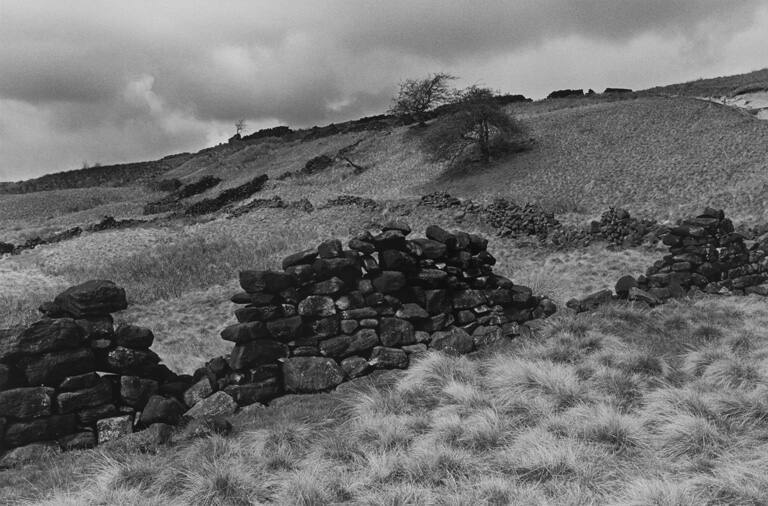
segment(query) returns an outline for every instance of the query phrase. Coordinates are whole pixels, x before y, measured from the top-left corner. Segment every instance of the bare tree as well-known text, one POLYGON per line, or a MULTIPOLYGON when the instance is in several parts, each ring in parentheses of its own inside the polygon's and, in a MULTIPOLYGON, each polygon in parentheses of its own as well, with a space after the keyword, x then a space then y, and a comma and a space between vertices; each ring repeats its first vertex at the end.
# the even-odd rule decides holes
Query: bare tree
POLYGON ((239 135, 243 132, 246 127, 246 120, 244 119, 240 119, 235 123, 236 133, 238 135, 239 135))
POLYGON ((495 148, 505 147, 513 135, 521 131, 520 126, 508 115, 494 98, 494 92, 487 88, 472 86, 458 93, 447 114, 441 117, 433 124, 423 138, 423 145, 435 159, 448 161, 452 163, 464 155, 470 147, 476 146, 480 153, 481 163, 488 164, 495 148))
POLYGON ((398 94, 393 99, 393 105, 388 112, 399 117, 411 117, 422 124, 424 124, 426 114, 437 107, 450 102, 454 99, 455 91, 449 86, 449 82, 457 78, 453 75, 443 72, 428 75, 426 79, 407 79, 400 83, 398 94))

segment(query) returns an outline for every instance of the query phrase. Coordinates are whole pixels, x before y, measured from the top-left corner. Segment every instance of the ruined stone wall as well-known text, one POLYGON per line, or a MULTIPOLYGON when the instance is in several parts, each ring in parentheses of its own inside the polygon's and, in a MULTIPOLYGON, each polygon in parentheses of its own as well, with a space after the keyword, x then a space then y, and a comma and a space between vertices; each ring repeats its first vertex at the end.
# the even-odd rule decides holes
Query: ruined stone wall
POLYGON ((244 271, 240 273, 240 284, 244 291, 233 296, 232 301, 243 306, 235 311, 238 323, 224 329, 221 338, 234 343, 232 353, 211 379, 241 405, 263 401, 285 392, 311 392, 329 389, 344 381, 381 368, 406 368, 412 355, 431 349, 467 353, 518 333, 518 324, 554 313, 554 304, 547 299, 534 296, 531 290, 493 273, 494 256, 487 252, 487 239, 461 232, 451 233, 436 226, 427 227, 426 237, 409 239, 410 226, 392 221, 377 235, 364 233, 350 240, 346 250, 338 240, 328 240, 313 248, 285 257, 282 271, 244 271))
POLYGON ((668 254, 648 267, 645 274, 637 277, 624 276, 616 284, 614 293, 607 289, 592 294, 579 300, 573 299, 566 305, 577 311, 588 311, 614 299, 626 299, 646 303, 652 306, 660 304, 666 300, 696 293, 747 295, 751 294, 768 295, 768 234, 753 240, 746 240, 742 234, 735 232, 733 222, 726 217, 723 210, 706 208, 701 214, 681 221, 675 226, 669 228, 661 241, 669 247, 668 254))
POLYGON ((267 401, 282 394, 324 391, 378 369, 406 368, 414 356, 432 349, 463 355, 519 335, 526 321, 551 315, 557 309, 549 299, 535 296, 530 289, 493 273, 494 257, 487 249, 488 241, 480 236, 428 226, 425 237, 411 239, 409 225, 392 221, 375 234, 365 232, 351 239, 346 248, 335 238, 284 258, 281 271, 241 271, 239 277, 243 292, 234 295, 231 301, 242 306, 234 312, 238 322, 222 330, 221 337, 234 344, 230 355, 214 358, 190 375, 177 375, 165 367, 150 348, 154 338, 150 330, 125 324, 115 329, 111 313, 126 308, 125 291, 109 281, 95 280, 70 288, 40 308, 45 317, 25 329, 5 330, 0 336, 0 441, 4 450, 40 442, 65 449, 89 447, 148 427, 158 434, 180 422, 232 414, 240 407, 267 401))
POLYGON ((186 409, 174 398, 185 391, 190 382, 170 371, 150 349, 154 336, 149 329, 128 325, 115 329, 111 313, 126 308, 125 291, 108 281, 94 280, 66 290, 40 309, 46 316, 25 329, 0 330, 0 449, 8 449, 40 441, 66 449, 91 447, 109 439, 158 422, 175 422, 186 409))

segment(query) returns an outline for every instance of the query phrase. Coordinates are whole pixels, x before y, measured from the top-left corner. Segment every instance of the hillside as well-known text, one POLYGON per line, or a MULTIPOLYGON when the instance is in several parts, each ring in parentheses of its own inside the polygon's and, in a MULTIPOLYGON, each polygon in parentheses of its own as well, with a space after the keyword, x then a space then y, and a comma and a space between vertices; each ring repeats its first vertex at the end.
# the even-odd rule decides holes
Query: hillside
POLYGON ((720 97, 733 95, 753 87, 768 87, 768 68, 747 73, 713 78, 699 79, 694 81, 651 88, 641 93, 700 97, 720 97))
MULTIPOLYGON (((520 335, 464 357, 414 353, 409 371, 378 373, 317 395, 290 395, 248 407, 229 417, 232 429, 194 424, 174 431, 169 439, 134 447, 120 444, 60 453, 46 446, 0 472, 0 504, 336 504, 655 504, 672 505, 767 504, 768 374, 765 298, 757 295, 723 296, 700 292, 653 307, 638 301, 617 301, 578 315, 566 302, 613 286, 622 275, 638 277, 670 251, 654 239, 624 247, 601 240, 554 245, 529 236, 502 235, 484 213, 421 203, 421 196, 440 190, 486 205, 498 197, 540 204, 577 231, 612 205, 661 222, 686 217, 706 204, 722 208, 738 224, 768 223, 768 123, 731 107, 695 98, 694 86, 686 82, 679 90, 510 103, 506 109, 525 126, 519 151, 493 161, 489 167, 450 168, 430 160, 419 147, 424 130, 378 117, 299 132, 281 128, 160 161, 74 171, 18 183, 0 197, 0 240, 16 243, 73 227, 84 227, 77 237, 0 257, 0 329, 29 325, 40 317, 39 306, 67 287, 93 279, 109 279, 126 289, 128 308, 114 313, 114 323, 143 326, 153 331, 152 349, 169 369, 200 381, 200 366, 234 349, 219 333, 239 321, 229 297, 240 291, 239 270, 279 269, 285 256, 337 237, 343 246, 362 231, 378 230, 390 220, 404 221, 420 236, 430 224, 486 237, 494 271, 554 302, 559 310, 551 319, 533 321, 520 335), (144 206, 169 194, 155 190, 162 178, 193 185, 206 175, 222 179, 203 192, 178 199, 178 208, 145 216, 144 206), (270 178, 246 197, 205 215, 184 214, 190 206, 242 187, 263 174, 270 178), (125 228, 93 231, 86 228, 106 215, 145 220, 125 228)), ((754 82, 760 72, 697 84, 709 94, 754 82)), ((465 273, 451 264, 421 258, 425 265, 465 273)), ((270 298, 281 310, 300 305, 270 298)), ((761 262, 754 250, 748 262, 761 262)))
POLYGON ((408 126, 379 131, 350 133, 307 142, 266 139, 253 144, 231 145, 194 156, 165 175, 190 181, 203 175, 213 175, 226 180, 219 189, 243 183, 257 173, 267 173, 271 181, 262 195, 295 199, 307 196, 314 204, 343 193, 383 199, 421 195, 440 189, 485 202, 499 195, 519 202, 536 201, 570 211, 596 214, 610 206, 621 206, 645 215, 662 219, 678 217, 706 204, 723 207, 742 220, 763 220, 765 185, 768 181, 768 124, 721 105, 685 98, 641 97, 610 100, 595 98, 553 100, 512 105, 509 110, 521 120, 534 142, 533 148, 500 161, 483 170, 449 171, 442 165, 429 162, 419 149, 417 136, 408 126), (348 159, 369 170, 357 174, 346 162, 338 162, 321 174, 278 180, 281 173, 299 171, 309 159, 321 154, 333 155, 349 145, 348 159))

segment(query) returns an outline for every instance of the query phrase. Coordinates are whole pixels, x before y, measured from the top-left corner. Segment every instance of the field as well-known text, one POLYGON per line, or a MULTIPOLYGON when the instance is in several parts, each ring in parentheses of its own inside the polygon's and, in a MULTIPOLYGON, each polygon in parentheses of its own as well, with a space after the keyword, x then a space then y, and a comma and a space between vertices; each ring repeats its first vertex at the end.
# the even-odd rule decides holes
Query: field
MULTIPOLYGON (((335 236, 345 242, 361 229, 372 229, 392 218, 407 221, 419 236, 430 223, 487 236, 497 272, 552 298, 561 310, 532 336, 471 357, 428 354, 405 373, 389 373, 347 384, 332 393, 280 398, 266 407, 235 415, 233 435, 195 438, 182 429, 171 444, 142 452, 135 448, 108 447, 57 454, 19 468, 0 470, 0 504, 335 504, 656 504, 661 505, 768 504, 768 308, 762 298, 701 296, 650 309, 629 304, 613 305, 579 316, 564 308, 566 300, 612 286, 624 274, 638 275, 667 252, 661 246, 611 250, 603 243, 555 250, 527 238, 503 238, 476 216, 417 206, 419 196, 439 190, 486 204, 496 197, 538 202, 569 223, 584 224, 615 204, 636 215, 670 222, 708 204, 721 207, 739 224, 768 222, 768 124, 730 107, 671 94, 697 96, 705 84, 708 93, 746 85, 762 75, 616 97, 552 100, 508 106, 533 141, 529 149, 498 160, 483 170, 459 170, 428 160, 419 148, 419 130, 406 127, 341 134, 309 141, 268 139, 219 146, 180 158, 164 176, 189 183, 205 175, 219 176, 224 182, 187 202, 212 197, 266 172, 271 180, 255 198, 309 199, 313 212, 290 208, 257 209, 233 219, 224 212, 193 219, 161 215, 138 227, 93 233, 0 259, 0 328, 29 324, 40 316, 36 308, 64 288, 89 279, 111 279, 126 289, 130 305, 115 320, 151 327, 156 337, 153 348, 172 370, 185 374, 231 349, 218 332, 235 321, 229 296, 238 290, 237 271, 248 268, 278 268, 281 258, 335 236), (329 169, 313 175, 299 174, 306 161, 323 153, 334 157, 342 149, 360 171, 338 158, 329 169), (324 205, 329 199, 346 194, 376 199, 377 207, 324 205)), ((142 205, 163 195, 139 185, 55 190, 0 196, 0 240, 12 243, 99 221, 104 215, 141 219, 142 205)))

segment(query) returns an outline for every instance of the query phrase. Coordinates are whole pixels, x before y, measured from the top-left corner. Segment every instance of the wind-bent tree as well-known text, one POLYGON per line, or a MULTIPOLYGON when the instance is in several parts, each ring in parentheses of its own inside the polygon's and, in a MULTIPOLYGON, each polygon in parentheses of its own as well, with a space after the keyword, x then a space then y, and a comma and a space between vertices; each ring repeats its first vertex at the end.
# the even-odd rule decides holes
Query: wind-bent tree
POLYGON ((488 88, 472 86, 457 93, 456 97, 452 102, 448 113, 438 118, 430 127, 424 138, 424 145, 434 158, 453 162, 465 154, 470 147, 476 146, 480 153, 480 161, 485 164, 489 164, 494 149, 506 146, 513 135, 521 131, 520 126, 504 111, 503 107, 496 101, 494 92, 488 88))
POLYGON ((430 74, 426 79, 407 79, 400 83, 398 94, 394 97, 392 106, 388 112, 399 117, 411 117, 423 125, 426 118, 426 114, 437 107, 451 102, 454 98, 455 90, 449 86, 449 82, 457 78, 449 73, 441 73, 430 74))

